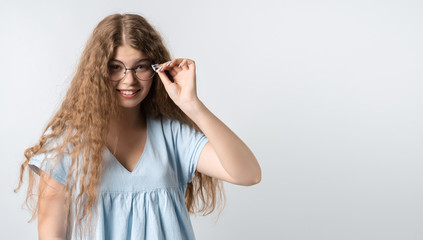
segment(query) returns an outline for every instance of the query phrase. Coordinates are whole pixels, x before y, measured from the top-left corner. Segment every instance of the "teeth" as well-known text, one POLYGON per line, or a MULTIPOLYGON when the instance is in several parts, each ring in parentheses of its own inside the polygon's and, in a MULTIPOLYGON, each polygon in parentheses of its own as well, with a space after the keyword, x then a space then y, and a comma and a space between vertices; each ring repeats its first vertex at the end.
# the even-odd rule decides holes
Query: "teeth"
POLYGON ((122 91, 120 92, 126 95, 130 95, 135 93, 137 91, 122 91))

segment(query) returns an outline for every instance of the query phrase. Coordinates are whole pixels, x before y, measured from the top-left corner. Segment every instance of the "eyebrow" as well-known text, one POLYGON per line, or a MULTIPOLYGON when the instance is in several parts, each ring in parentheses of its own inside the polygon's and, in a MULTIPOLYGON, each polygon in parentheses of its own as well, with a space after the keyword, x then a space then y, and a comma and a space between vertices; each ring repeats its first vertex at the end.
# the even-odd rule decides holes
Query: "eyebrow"
MULTIPOLYGON (((147 58, 143 58, 141 59, 137 59, 139 60, 135 61, 135 65, 136 64, 140 62, 147 61, 151 61, 151 60, 147 58)), ((123 63, 123 61, 116 59, 112 58, 114 59, 110 59, 110 61, 118 61, 122 63, 123 63)))

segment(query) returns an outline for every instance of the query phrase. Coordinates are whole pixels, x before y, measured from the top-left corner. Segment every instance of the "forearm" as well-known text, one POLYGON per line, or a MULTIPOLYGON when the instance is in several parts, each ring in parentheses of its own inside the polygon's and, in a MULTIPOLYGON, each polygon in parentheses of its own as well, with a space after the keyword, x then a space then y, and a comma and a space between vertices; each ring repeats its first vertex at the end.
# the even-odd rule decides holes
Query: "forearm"
POLYGON ((186 105, 181 108, 197 125, 206 136, 213 147, 219 160, 226 171, 232 178, 239 182, 246 183, 257 183, 261 181, 261 169, 254 155, 245 143, 230 129, 210 111, 207 108, 199 99, 191 103, 186 105))

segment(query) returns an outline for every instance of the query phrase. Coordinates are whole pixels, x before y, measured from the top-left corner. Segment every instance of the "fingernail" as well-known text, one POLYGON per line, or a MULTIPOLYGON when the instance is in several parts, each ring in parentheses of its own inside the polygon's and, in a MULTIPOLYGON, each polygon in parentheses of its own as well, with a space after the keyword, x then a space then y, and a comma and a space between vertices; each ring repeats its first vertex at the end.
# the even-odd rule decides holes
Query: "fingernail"
POLYGON ((181 66, 183 62, 181 62, 178 67, 182 67, 181 66))
POLYGON ((165 66, 168 66, 172 64, 172 61, 171 61, 165 66))
POLYGON ((152 67, 155 72, 157 72, 157 68, 156 67, 160 64, 153 64, 152 67))
POLYGON ((161 71, 163 68, 163 66, 161 66, 158 70, 157 68, 157 72, 161 71))

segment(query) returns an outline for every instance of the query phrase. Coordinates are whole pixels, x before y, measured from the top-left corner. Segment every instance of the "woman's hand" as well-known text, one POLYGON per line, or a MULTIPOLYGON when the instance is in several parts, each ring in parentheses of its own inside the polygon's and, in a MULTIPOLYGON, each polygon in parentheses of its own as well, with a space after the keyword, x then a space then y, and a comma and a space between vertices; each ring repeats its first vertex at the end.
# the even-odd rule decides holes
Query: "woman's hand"
POLYGON ((172 100, 184 111, 184 109, 195 103, 199 100, 197 96, 196 87, 196 82, 195 61, 188 59, 178 58, 165 63, 156 66, 157 72, 164 85, 167 92, 172 100), (165 71, 170 75, 171 79, 170 80, 165 71), (173 78, 173 83, 171 80, 173 78))
POLYGON ((206 107, 197 97, 196 88, 196 81, 195 62, 189 59, 176 59, 157 66, 157 71, 170 97, 175 103, 200 129, 205 134, 209 141, 201 152, 197 166, 198 171, 209 176, 221 179, 235 184, 244 185, 251 185, 256 184, 261 181, 261 169, 254 155, 245 143, 211 112, 206 107), (174 81, 172 82, 166 74, 166 70, 174 81))

